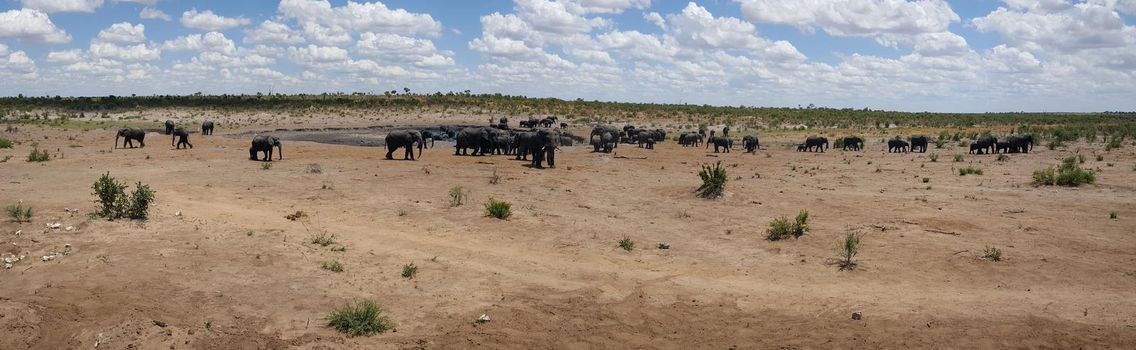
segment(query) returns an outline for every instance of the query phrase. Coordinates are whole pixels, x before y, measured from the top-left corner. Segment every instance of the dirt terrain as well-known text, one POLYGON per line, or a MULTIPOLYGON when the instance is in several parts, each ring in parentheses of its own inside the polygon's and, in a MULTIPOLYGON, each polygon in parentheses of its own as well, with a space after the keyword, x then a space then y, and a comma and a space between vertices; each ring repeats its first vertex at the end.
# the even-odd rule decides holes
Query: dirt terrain
MULTIPOLYGON (((22 201, 36 210, 32 223, 0 222, 0 253, 27 256, 0 274, 0 349, 416 349, 783 348, 1131 348, 1136 342, 1136 146, 1104 152, 1104 144, 1073 143, 997 161, 993 155, 970 155, 955 142, 923 154, 888 154, 880 140, 888 136, 871 132, 864 152, 797 153, 794 147, 808 132, 764 134, 758 154, 709 152, 664 141, 652 151, 621 144, 614 154, 591 153, 588 147, 564 147, 554 169, 531 169, 509 156, 462 157, 441 141, 419 161, 383 160, 384 149, 285 140, 284 157, 267 168, 247 159, 248 139, 226 135, 277 129, 465 122, 483 124, 486 117, 353 119, 349 117, 275 122, 265 116, 235 116, 220 124, 214 136, 191 135, 193 150, 174 150, 164 135, 149 133, 146 148, 110 150, 114 131, 51 128, 26 125, 0 136, 20 143, 1 152, 0 206, 22 201), (158 193, 149 220, 141 222, 89 219, 94 207, 91 185, 104 172, 130 184, 146 182, 158 193), (397 327, 379 336, 348 338, 325 326, 328 313, 345 303, 369 298, 379 302, 397 327), (1086 156, 1084 167, 1098 171, 1098 184, 1074 188, 1032 187, 1030 174, 1077 152, 1086 156), (802 209, 810 211, 810 231, 799 239, 767 242, 764 232, 775 217, 796 215, 802 209), (723 199, 696 198, 699 165, 721 161, 730 176, 723 199), (843 237, 852 231, 864 237, 856 269, 841 272, 835 262, 843 237), (506 221, 486 217, 483 204, 491 198, 512 202, 514 215, 506 221), (448 191, 458 185, 471 193, 465 205, 450 208, 448 191), (46 163, 25 162, 34 141, 54 157, 46 163), (319 233, 334 235, 336 243, 323 248, 310 242, 319 233), (1003 250, 1002 262, 981 259, 987 246, 1003 250), (408 262, 420 267, 413 280, 399 276, 408 262), (322 261, 341 261, 342 274, 321 269, 322 261), (985 175, 959 176, 958 167, 981 167, 985 175), (635 241, 634 251, 624 251, 616 243, 625 237, 635 241), (284 217, 299 210, 309 216, 295 222, 284 217), (66 251, 48 262, 41 257, 66 251), (484 313, 491 322, 474 323, 484 313)), ((572 132, 588 135, 583 125, 572 132)))

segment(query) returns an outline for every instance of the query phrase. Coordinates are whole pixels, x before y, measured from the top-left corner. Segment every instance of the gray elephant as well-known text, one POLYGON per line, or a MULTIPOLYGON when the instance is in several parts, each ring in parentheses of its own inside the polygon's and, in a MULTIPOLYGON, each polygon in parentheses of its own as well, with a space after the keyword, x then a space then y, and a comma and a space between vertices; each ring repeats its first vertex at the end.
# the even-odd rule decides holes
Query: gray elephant
POLYGON ((250 155, 250 160, 258 160, 258 153, 263 152, 265 156, 263 161, 272 161, 273 147, 277 147, 279 151, 278 154, 278 159, 282 159, 282 149, 280 140, 276 137, 265 135, 258 135, 253 138, 249 151, 250 155))
POLYGON ((851 136, 843 138, 843 143, 843 150, 847 151, 850 149, 854 151, 859 151, 863 149, 864 142, 862 138, 857 136, 851 136))
POLYGON ((719 153, 719 148, 723 148, 726 153, 730 153, 732 146, 732 140, 727 137, 721 136, 713 136, 707 140, 706 145, 707 149, 712 143, 714 146, 714 153, 719 153))
POLYGON ((760 146, 758 137, 754 135, 748 135, 743 137, 743 146, 747 153, 754 153, 760 146))
POLYGON ((978 148, 972 147, 972 151, 977 150, 977 154, 984 154, 984 152, 991 153, 996 152, 996 145, 998 140, 991 135, 987 134, 980 137, 975 141, 973 146, 977 146, 978 148))
POLYGON ((176 139, 176 149, 181 149, 185 147, 192 149, 193 145, 188 141, 189 133, 185 130, 181 128, 176 128, 172 133, 171 142, 171 146, 174 146, 174 142, 176 139))
POLYGON ((555 168, 555 151, 557 147, 557 140, 560 136, 547 130, 539 130, 526 140, 526 147, 528 151, 532 153, 533 157, 531 164, 532 168, 540 169, 544 168, 542 163, 547 162, 549 168, 555 168))
POLYGON ((829 144, 829 140, 825 137, 808 137, 804 143, 805 151, 813 151, 814 149, 818 152, 823 152, 828 149, 829 144))
POLYGON ((1009 142, 1009 151, 1013 153, 1028 153, 1032 150, 1034 143, 1033 136, 1029 134, 1016 134, 1008 137, 1007 142, 1009 142))
POLYGON ((888 153, 905 153, 908 151, 909 143, 906 141, 899 139, 893 139, 888 141, 888 153))
POLYGON ((996 146, 995 153, 1010 153, 1011 151, 1011 142, 1000 141, 996 142, 996 146))
POLYGON ((684 146, 691 147, 698 147, 702 145, 704 139, 704 135, 696 133, 688 133, 679 137, 684 146))
POLYGON ((211 135, 213 134, 214 126, 214 122, 210 121, 204 121, 201 126, 202 130, 202 135, 211 135))
POLYGON ((528 160, 528 157, 531 153, 529 146, 530 139, 536 136, 537 131, 527 131, 523 132, 519 132, 513 136, 513 147, 515 150, 515 160, 528 160))
POLYGON ((925 153, 928 147, 929 141, 928 137, 921 135, 915 135, 910 138, 910 146, 911 152, 925 153))
POLYGON ((484 128, 474 128, 466 128, 458 131, 455 140, 455 155, 467 155, 467 150, 472 149, 473 151, 468 155, 484 155, 483 151, 491 146, 490 132, 484 128))
POLYGON ((393 152, 399 148, 405 148, 404 160, 415 160, 413 149, 415 144, 417 144, 418 152, 418 158, 421 158, 425 142, 421 133, 416 130, 396 130, 388 133, 385 138, 385 141, 388 151, 385 156, 386 159, 393 159, 393 152))
POLYGON ((165 132, 164 130, 165 135, 171 135, 175 128, 175 123, 171 120, 166 120, 164 123, 165 128, 165 132))
POLYGON ((142 129, 132 128, 122 128, 117 131, 114 148, 118 148, 118 141, 120 137, 124 138, 123 145, 124 148, 134 148, 133 141, 138 141, 141 149, 145 147, 144 140, 146 133, 146 131, 142 129))

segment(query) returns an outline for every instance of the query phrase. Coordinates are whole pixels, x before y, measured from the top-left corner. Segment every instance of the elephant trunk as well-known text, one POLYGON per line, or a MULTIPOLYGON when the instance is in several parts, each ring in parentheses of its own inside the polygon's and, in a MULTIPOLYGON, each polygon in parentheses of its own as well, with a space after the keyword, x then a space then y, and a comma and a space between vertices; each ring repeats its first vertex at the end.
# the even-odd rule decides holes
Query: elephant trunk
POLYGON ((178 136, 174 133, 171 133, 172 137, 171 138, 171 146, 173 146, 175 145, 175 141, 177 137, 178 136))
POLYGON ((118 141, 121 135, 122 134, 117 134, 116 136, 115 143, 112 149, 116 149, 118 144, 118 141))
POLYGON ((278 142, 276 145, 278 149, 278 160, 281 160, 282 158, 282 145, 278 142))
POLYGON ((423 150, 424 148, 424 141, 423 139, 419 139, 417 143, 418 143, 418 155, 417 159, 421 159, 423 150))

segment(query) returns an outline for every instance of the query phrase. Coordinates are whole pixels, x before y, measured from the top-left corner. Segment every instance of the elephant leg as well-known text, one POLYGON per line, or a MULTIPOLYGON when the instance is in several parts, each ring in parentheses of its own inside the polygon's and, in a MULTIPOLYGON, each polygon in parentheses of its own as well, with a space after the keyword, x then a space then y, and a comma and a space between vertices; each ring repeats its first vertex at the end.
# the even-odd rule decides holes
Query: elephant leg
POLYGON ((547 151, 547 162, 550 168, 555 168, 555 148, 552 148, 547 151))
POLYGON ((413 149, 411 145, 413 144, 405 146, 406 150, 404 158, 404 160, 414 160, 413 149))
POLYGON ((389 159, 387 160, 393 159, 393 153, 397 148, 395 145, 391 144, 387 144, 388 151, 385 156, 385 159, 389 159))

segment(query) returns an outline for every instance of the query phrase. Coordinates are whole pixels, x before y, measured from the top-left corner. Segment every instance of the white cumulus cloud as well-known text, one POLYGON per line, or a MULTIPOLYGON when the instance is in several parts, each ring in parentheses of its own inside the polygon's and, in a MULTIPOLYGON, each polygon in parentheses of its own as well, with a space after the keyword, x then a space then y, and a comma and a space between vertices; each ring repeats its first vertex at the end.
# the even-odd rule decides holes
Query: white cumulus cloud
POLYGON ((102 6, 104 2, 103 0, 22 0, 22 3, 25 8, 37 9, 47 12, 85 12, 89 13, 93 12, 98 8, 102 6))
POLYGON ((181 23, 188 28, 199 29, 207 31, 221 31, 241 26, 247 25, 251 22, 247 18, 241 17, 231 18, 233 17, 226 17, 214 14, 211 10, 199 11, 192 9, 183 13, 181 17, 181 23))
POLYGON ((66 43, 71 41, 71 36, 61 29, 55 26, 47 14, 41 11, 33 9, 21 9, 0 12, 0 37, 9 37, 34 42, 57 43, 66 43))

